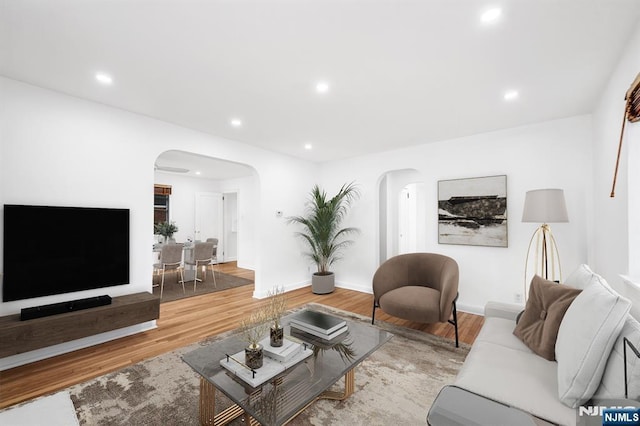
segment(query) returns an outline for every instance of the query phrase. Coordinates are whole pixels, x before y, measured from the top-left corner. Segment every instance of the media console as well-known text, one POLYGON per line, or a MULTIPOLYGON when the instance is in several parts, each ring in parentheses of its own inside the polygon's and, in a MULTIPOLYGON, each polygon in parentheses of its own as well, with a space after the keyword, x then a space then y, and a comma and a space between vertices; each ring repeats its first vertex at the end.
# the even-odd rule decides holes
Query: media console
POLYGON ((154 320, 159 318, 159 298, 147 292, 143 292, 129 295, 114 297, 111 304, 79 310, 22 321, 19 314, 0 317, 0 358, 18 354, 122 328, 154 320))

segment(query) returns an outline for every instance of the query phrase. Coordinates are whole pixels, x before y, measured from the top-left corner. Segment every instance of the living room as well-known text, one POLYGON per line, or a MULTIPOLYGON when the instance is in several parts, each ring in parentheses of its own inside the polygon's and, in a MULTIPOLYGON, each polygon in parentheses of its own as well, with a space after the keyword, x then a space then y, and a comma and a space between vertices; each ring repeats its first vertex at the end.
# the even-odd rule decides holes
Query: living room
MULTIPOLYGON (((624 276, 640 278, 640 263, 631 261, 640 253, 639 225, 633 220, 640 205, 637 196, 638 171, 632 166, 640 160, 640 150, 634 142, 640 134, 637 124, 627 126, 615 198, 610 195, 624 104, 624 95, 640 69, 640 59, 636 53, 640 40, 639 7, 632 2, 614 2, 609 11, 619 13, 601 25, 615 33, 615 46, 596 45, 591 53, 607 64, 598 64, 600 72, 570 92, 580 107, 539 115, 535 121, 519 109, 539 87, 529 87, 516 104, 491 104, 494 117, 517 117, 516 126, 483 128, 480 132, 431 139, 401 134, 408 143, 377 151, 319 161, 299 147, 284 153, 243 141, 242 129, 226 129, 221 136, 154 118, 154 102, 186 102, 187 95, 179 97, 167 87, 167 99, 133 100, 140 113, 111 106, 129 90, 138 96, 123 76, 115 75, 113 87, 97 87, 93 81, 92 68, 63 71, 66 60, 55 60, 53 50, 41 47, 42 56, 34 55, 33 44, 46 44, 47 29, 65 34, 60 27, 70 24, 63 6, 55 12, 44 5, 33 6, 34 10, 21 10, 14 1, 2 5, 17 24, 3 25, 2 41, 10 50, 3 56, 0 71, 1 132, 0 149, 0 201, 4 204, 62 205, 129 208, 131 213, 131 284, 107 289, 112 297, 152 290, 148 272, 151 263, 154 162, 165 151, 177 150, 249 165, 256 171, 259 187, 252 208, 255 219, 238 223, 239 233, 252 242, 252 250, 238 253, 238 266, 255 270, 255 298, 264 297, 273 286, 282 285, 289 291, 309 284, 310 264, 300 255, 301 244, 285 217, 301 213, 310 188, 317 182, 332 194, 345 182, 357 182, 362 195, 345 222, 362 230, 335 269, 338 287, 371 293, 371 277, 380 263, 379 207, 380 181, 386 173, 396 170, 417 170, 424 185, 424 196, 432 208, 426 218, 426 238, 419 242, 418 250, 441 253, 456 259, 460 266, 459 310, 481 314, 486 301, 514 302, 517 294, 522 296, 525 255, 535 225, 520 222, 526 190, 542 188, 562 188, 565 193, 570 222, 552 226, 561 254, 563 272, 569 272, 585 262, 626 295, 624 276), (507 175, 508 217, 508 248, 438 245, 436 204, 438 180, 507 175), (37 27, 42 22, 42 41, 24 40, 26 28, 37 27), (55 85, 48 85, 44 71, 65 76, 55 85), (75 90, 69 80, 85 79, 75 90), (30 55, 36 66, 22 66, 30 55), (586 85, 590 95, 582 95, 586 85)), ((68 294, 0 303, 0 315, 14 314, 26 307, 68 300, 68 294)), ((453 128, 474 120, 474 111, 469 112, 463 97, 454 98, 457 109, 449 109, 453 128)), ((545 82, 561 95, 539 104, 537 109, 554 108, 566 89, 552 80, 545 82)), ((573 69, 572 79, 579 80, 591 62, 576 60, 572 67, 562 68, 558 73, 573 69)), ((430 122, 430 110, 415 110, 411 120, 430 122)), ((70 50, 76 33, 58 41, 57 49, 70 50)), ((367 140, 344 140, 345 147, 367 145, 367 140)), ((90 66, 108 66, 95 51, 90 66)), ((70 296, 87 297, 105 293, 103 288, 70 296)), ((553 68, 557 58, 535 58, 553 68)), ((215 118, 221 121, 236 111, 228 111, 215 118)), ((339 96, 340 87, 333 87, 330 96, 339 96)), ((469 68, 467 78, 473 82, 474 70, 469 68)), ((371 124, 355 120, 356 128, 371 124)), ((244 128, 251 126, 251 117, 245 118, 244 128)), ((464 82, 460 80, 451 83, 451 88, 464 82)), ((68 7, 80 7, 74 1, 68 7)), ((599 9, 592 5, 591 14, 599 9)))

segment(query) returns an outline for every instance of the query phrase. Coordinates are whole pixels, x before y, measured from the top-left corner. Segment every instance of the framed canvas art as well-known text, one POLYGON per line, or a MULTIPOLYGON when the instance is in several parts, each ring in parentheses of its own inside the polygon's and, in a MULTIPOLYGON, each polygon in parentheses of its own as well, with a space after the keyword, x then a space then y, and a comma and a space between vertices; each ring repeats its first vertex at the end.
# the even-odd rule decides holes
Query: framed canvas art
POLYGON ((438 181, 438 243, 443 244, 475 245, 480 246, 508 247, 507 226, 507 208, 506 175, 438 181))

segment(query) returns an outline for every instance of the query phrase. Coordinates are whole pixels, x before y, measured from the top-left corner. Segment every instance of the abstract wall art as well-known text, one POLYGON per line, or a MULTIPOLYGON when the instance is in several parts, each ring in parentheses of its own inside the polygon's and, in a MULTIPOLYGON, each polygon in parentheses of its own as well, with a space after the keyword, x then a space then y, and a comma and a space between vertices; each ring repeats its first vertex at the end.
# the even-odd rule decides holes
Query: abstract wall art
POLYGON ((480 246, 508 247, 507 224, 507 206, 506 175, 448 180, 438 181, 438 243, 443 244, 475 245, 480 246))

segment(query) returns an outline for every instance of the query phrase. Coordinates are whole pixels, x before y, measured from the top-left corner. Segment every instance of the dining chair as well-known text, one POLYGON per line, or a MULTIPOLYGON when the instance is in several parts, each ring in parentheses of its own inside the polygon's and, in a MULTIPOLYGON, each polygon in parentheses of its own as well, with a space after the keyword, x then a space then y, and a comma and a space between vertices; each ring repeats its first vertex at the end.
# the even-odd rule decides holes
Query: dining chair
POLYGON ((154 273, 162 274, 160 286, 161 287, 160 296, 162 299, 166 272, 173 271, 179 272, 181 278, 179 282, 182 284, 183 289, 183 293, 185 293, 182 263, 183 243, 171 243, 169 244, 164 244, 161 249, 158 263, 154 264, 154 273))
MULTIPOLYGON (((216 286, 217 288, 215 273, 215 266, 218 262, 217 255, 218 242, 218 238, 207 238, 206 242, 211 242, 214 244, 212 254, 211 267, 214 279, 214 286, 216 286)), ((205 272, 206 274, 206 269, 205 272)))
MULTIPOLYGON (((185 258, 185 264, 195 267, 194 284, 194 293, 196 289, 197 282, 206 279, 206 268, 211 265, 214 242, 199 242, 194 244, 193 251, 192 249, 193 255, 185 258), (202 279, 198 278, 198 271, 200 267, 204 267, 203 277, 202 279)), ((214 286, 215 282, 215 273, 214 276, 214 286)))

